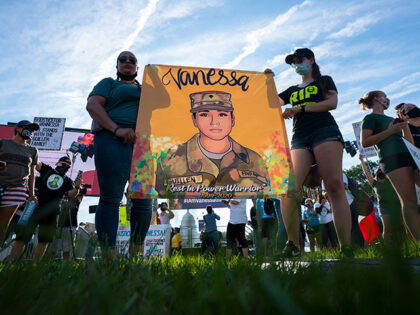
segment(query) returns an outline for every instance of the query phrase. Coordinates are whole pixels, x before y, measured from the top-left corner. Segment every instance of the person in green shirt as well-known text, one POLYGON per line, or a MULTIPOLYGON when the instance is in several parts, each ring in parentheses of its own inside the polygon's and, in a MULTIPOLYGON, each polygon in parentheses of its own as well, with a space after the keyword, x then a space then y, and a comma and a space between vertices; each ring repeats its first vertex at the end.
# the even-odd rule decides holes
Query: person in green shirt
POLYGON ((417 199, 415 185, 420 186, 420 179, 416 165, 403 140, 403 137, 414 144, 413 138, 410 132, 407 121, 400 118, 398 120, 385 115, 384 112, 389 107, 390 101, 384 92, 380 91, 371 91, 358 101, 362 106, 362 110, 371 109, 372 112, 364 117, 361 127, 361 145, 365 148, 374 145, 376 151, 378 155, 381 169, 390 181, 398 196, 401 204, 403 217, 405 223, 412 238, 417 241, 420 240, 420 217, 417 213, 417 199))

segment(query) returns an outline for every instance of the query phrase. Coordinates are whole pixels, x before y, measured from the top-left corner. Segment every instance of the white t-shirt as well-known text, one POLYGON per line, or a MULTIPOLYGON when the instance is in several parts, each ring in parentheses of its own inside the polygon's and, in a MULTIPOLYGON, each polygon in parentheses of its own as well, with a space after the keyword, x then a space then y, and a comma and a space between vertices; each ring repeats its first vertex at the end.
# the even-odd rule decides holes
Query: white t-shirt
POLYGON ((159 213, 159 216, 161 224, 170 224, 170 215, 169 211, 165 211, 165 213, 159 213))
POLYGON ((248 219, 247 220, 246 209, 246 199, 232 199, 229 201, 230 209, 230 218, 229 223, 234 224, 246 224, 248 219), (231 201, 236 201, 240 203, 236 205, 234 205, 231 201))
MULTIPOLYGON (((319 215, 319 220, 320 224, 326 224, 332 221, 333 221, 333 219, 332 214, 330 210, 330 206, 328 202, 326 202, 319 215)), ((318 203, 316 203, 314 207, 315 207, 315 209, 319 207, 321 205, 318 203)))

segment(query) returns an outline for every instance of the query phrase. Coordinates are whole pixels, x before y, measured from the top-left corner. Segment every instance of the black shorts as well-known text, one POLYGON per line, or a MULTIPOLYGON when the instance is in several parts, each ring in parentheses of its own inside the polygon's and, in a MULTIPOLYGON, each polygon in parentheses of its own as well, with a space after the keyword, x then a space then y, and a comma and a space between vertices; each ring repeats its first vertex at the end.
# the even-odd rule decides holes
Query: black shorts
POLYGON ((307 134, 293 134, 291 142, 291 149, 304 149, 312 151, 316 146, 325 142, 332 141, 338 141, 344 144, 344 141, 341 133, 337 125, 332 125, 313 130, 307 134))
POLYGON ((30 240, 32 236, 35 232, 37 225, 39 225, 38 236, 38 241, 41 243, 50 243, 53 239, 57 230, 57 221, 59 213, 59 209, 56 203, 39 206, 35 209, 27 225, 17 225, 15 229, 16 235, 16 240, 26 243, 30 240))
POLYGON ((417 168, 417 166, 410 153, 406 152, 402 153, 400 153, 382 158, 379 165, 382 171, 386 174, 387 174, 394 170, 404 167, 412 167, 415 171, 417 168))
POLYGON ((272 237, 275 230, 275 226, 276 220, 275 218, 271 218, 267 219, 262 219, 262 228, 261 230, 262 234, 262 238, 268 238, 272 237))
POLYGON ((227 240, 227 244, 228 248, 232 248, 231 249, 236 247, 236 241, 237 239, 239 243, 242 248, 248 248, 248 244, 245 237, 245 224, 234 224, 228 223, 226 236, 227 240))

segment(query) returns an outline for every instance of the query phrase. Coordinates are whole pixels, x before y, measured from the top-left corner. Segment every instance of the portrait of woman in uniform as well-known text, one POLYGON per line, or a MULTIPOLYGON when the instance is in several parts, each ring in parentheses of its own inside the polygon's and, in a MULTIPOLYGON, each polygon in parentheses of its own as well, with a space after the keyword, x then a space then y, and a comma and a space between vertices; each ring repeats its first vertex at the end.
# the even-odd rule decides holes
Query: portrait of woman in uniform
POLYGON ((227 185, 237 185, 233 195, 249 195, 251 186, 251 192, 263 194, 266 190, 268 183, 268 173, 263 160, 258 153, 238 143, 229 136, 235 124, 234 110, 230 93, 219 91, 204 91, 190 94, 191 106, 190 110, 193 124, 199 131, 183 144, 172 147, 165 156, 158 160, 157 166, 155 187, 159 194, 170 196, 175 193, 185 195, 202 195, 203 187, 218 187, 220 192, 226 192, 227 185))

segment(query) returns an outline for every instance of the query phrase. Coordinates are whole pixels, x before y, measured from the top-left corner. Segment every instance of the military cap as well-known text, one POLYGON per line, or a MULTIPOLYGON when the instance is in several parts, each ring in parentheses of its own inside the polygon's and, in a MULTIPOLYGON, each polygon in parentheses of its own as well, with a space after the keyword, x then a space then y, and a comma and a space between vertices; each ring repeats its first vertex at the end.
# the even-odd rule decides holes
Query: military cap
POLYGON ((191 104, 191 108, 190 112, 193 113, 206 110, 216 110, 229 111, 233 111, 233 107, 231 101, 231 94, 226 92, 218 91, 204 91, 190 94, 191 104))

